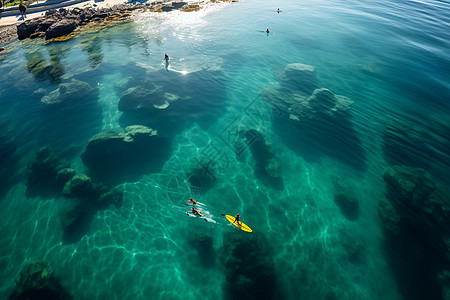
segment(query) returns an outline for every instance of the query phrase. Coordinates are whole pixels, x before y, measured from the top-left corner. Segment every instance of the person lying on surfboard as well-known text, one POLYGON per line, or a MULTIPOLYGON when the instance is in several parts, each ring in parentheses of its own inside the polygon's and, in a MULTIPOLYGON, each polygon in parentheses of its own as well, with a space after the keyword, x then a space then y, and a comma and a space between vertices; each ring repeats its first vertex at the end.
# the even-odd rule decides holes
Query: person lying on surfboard
MULTIPOLYGON (((188 202, 192 202, 192 205, 196 205, 197 203, 197 201, 192 198, 191 197, 188 201, 188 202)), ((187 203, 188 206, 190 203, 187 203)))
POLYGON ((195 215, 202 216, 204 215, 202 214, 201 214, 200 210, 199 210, 194 207, 192 207, 191 211, 186 212, 189 213, 191 213, 195 215))

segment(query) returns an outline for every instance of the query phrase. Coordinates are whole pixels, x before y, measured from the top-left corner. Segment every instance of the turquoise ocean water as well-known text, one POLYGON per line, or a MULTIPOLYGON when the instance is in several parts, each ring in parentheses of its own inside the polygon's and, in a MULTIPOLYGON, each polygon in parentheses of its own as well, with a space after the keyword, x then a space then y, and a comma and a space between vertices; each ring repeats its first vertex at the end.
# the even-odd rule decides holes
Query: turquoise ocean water
POLYGON ((422 299, 430 291, 429 299, 437 299, 427 282, 418 290, 404 281, 387 260, 382 227, 377 209, 379 200, 385 197, 384 169, 394 165, 405 165, 426 169, 440 185, 448 188, 450 165, 450 4, 446 1, 330 1, 244 0, 238 3, 211 5, 199 12, 141 13, 134 16, 133 21, 92 33, 86 33, 66 42, 45 45, 39 40, 7 44, 12 49, 0 63, 0 141, 2 146, 0 205, 0 299, 7 298, 21 269, 27 262, 41 260, 48 262, 61 283, 75 299, 382 299, 422 299), (59 158, 67 160, 78 174, 85 173, 112 186, 120 185, 124 190, 123 204, 102 209, 85 207, 85 216, 72 233, 63 228, 65 212, 74 200, 55 193, 30 193, 27 189, 27 170, 38 149, 48 144, 59 158), (151 168, 134 170, 130 168, 96 177, 83 163, 80 157, 91 137, 105 130, 121 130, 130 125, 146 125, 171 141, 163 156, 155 157, 151 168), (300 129, 289 117, 293 110, 268 102, 266 95, 275 92, 294 98, 295 86, 282 83, 284 69, 293 62, 315 67, 317 86, 353 101, 345 118, 336 123, 320 117, 300 129), (118 104, 126 88, 152 85, 179 97, 167 109, 138 114, 119 111, 118 104), (73 91, 72 100, 58 105, 44 105, 40 100, 63 84, 78 80, 88 83, 96 92, 88 95, 82 90, 73 91), (344 186, 360 204, 357 214, 348 215, 335 202, 336 186, 344 186), (185 200, 191 196, 200 201, 208 222, 187 216, 185 200), (220 215, 238 213, 254 233, 239 231, 220 215), (37 60, 49 66, 44 72, 32 67, 37 60), (172 58, 167 66, 162 62, 165 52, 172 58))

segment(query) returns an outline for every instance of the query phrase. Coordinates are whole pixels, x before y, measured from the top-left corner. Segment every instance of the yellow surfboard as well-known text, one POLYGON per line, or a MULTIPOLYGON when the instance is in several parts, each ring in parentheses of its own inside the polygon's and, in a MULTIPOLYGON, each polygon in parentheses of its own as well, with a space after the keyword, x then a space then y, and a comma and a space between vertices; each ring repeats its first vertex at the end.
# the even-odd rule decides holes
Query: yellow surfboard
POLYGON ((235 222, 235 217, 234 217, 230 215, 225 215, 226 219, 231 223, 240 229, 247 232, 252 232, 252 229, 242 222, 241 221, 237 222, 235 222))

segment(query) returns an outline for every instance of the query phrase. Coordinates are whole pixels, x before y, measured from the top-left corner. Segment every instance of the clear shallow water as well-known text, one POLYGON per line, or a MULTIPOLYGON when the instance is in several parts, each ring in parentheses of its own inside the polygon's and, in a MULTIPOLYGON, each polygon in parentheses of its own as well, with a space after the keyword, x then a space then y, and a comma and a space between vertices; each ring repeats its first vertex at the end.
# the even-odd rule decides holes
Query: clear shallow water
POLYGON ((332 2, 318 1, 305 3, 244 1, 230 5, 217 5, 197 13, 139 14, 131 22, 94 33, 81 35, 65 43, 42 46, 39 41, 12 44, 16 48, 0 63, 0 119, 3 135, 14 137, 15 153, 2 162, 3 198, 0 203, 2 223, 0 275, 2 279, 1 298, 6 298, 23 264, 35 259, 48 261, 72 295, 82 299, 191 299, 196 298, 225 299, 234 293, 227 286, 227 280, 236 288, 242 287, 284 299, 406 299, 385 259, 377 206, 385 191, 382 175, 388 165, 403 164, 425 168, 437 181, 448 186, 449 156, 449 76, 450 72, 449 5, 445 2, 332 2), (89 172, 79 158, 90 137, 102 131, 136 124, 150 126, 171 139, 171 149, 160 168, 123 185, 125 192, 122 206, 94 212, 75 241, 65 242, 60 217, 72 200, 61 197, 28 197, 26 191, 26 169, 39 147, 48 143, 57 154, 68 160, 78 173, 89 172), (334 125, 324 122, 315 124, 314 135, 303 135, 291 123, 279 122, 277 116, 289 112, 269 109, 261 93, 279 85, 279 75, 289 63, 302 63, 316 67, 318 85, 353 100, 347 133, 330 130, 334 125), (154 82, 169 93, 181 96, 182 106, 153 115, 132 115, 118 111, 119 98, 127 87, 148 85, 148 81, 154 82), (254 159, 259 154, 244 146, 243 151, 236 151, 234 134, 237 126, 257 129, 271 145, 281 176, 275 179, 259 169, 254 159), (88 83, 95 89, 95 97, 81 97, 78 102, 50 108, 39 103, 42 97, 73 78, 88 83), (255 261, 228 260, 231 244, 249 238, 222 219, 220 213, 234 214, 238 212, 258 237, 258 248, 238 257, 253 257, 255 261), (359 218, 352 220, 343 215, 333 199, 336 179, 349 186, 360 204, 359 218), (187 217, 183 199, 192 195, 205 204, 203 208, 211 222, 187 217), (228 278, 237 265, 251 265, 251 274, 268 273, 267 277, 248 276, 255 284, 228 278), (33 73, 30 67, 37 57, 51 63, 54 72, 33 73), (353 248, 348 245, 360 245, 361 257, 355 262, 349 258, 353 248), (201 167, 209 160, 216 162, 208 174, 201 167), (165 52, 172 58, 168 67, 161 62, 165 52))

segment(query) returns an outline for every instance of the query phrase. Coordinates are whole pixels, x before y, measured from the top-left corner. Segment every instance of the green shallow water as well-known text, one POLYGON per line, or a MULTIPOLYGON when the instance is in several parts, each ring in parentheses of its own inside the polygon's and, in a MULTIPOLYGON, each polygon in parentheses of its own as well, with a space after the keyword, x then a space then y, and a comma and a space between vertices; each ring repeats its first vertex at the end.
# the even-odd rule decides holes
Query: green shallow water
POLYGON ((439 181, 447 185, 448 159, 448 83, 445 78, 449 74, 448 33, 449 20, 445 2, 391 4, 387 3, 330 3, 322 1, 304 3, 243 1, 239 3, 215 5, 196 13, 142 13, 134 16, 133 21, 94 33, 83 34, 65 43, 42 45, 39 40, 7 45, 14 48, 0 64, 0 119, 3 131, 13 137, 17 148, 12 158, 2 168, 6 173, 0 209, 1 225, 0 248, 0 298, 7 298, 23 265, 33 260, 43 260, 49 263, 65 288, 77 299, 227 299, 235 297, 265 299, 405 299, 386 260, 377 206, 386 191, 382 175, 388 165, 404 164, 425 168, 439 181), (137 170, 133 181, 117 182, 116 174, 109 174, 111 180, 124 188, 123 204, 89 212, 72 239, 65 240, 61 217, 74 200, 60 196, 28 195, 26 189, 27 166, 41 146, 48 144, 79 173, 89 173, 80 157, 90 138, 101 131, 117 130, 136 123, 150 126, 171 139, 170 151, 158 170, 137 170), (342 134, 325 121, 316 126, 313 136, 303 135, 294 127, 276 120, 288 112, 272 107, 260 94, 280 85, 278 75, 289 63, 303 63, 316 67, 318 84, 352 100, 350 130, 342 134), (145 79, 154 82, 169 93, 184 95, 187 107, 163 114, 133 118, 117 109, 124 87, 145 85, 145 79), (40 102, 41 97, 74 78, 88 83, 99 91, 97 99, 84 98, 73 105, 48 110, 40 102), (255 157, 264 157, 264 151, 251 152, 254 139, 247 144, 235 134, 241 128, 258 129, 274 152, 280 178, 275 179, 259 169, 255 157), (336 180, 348 186, 359 202, 359 216, 355 219, 346 217, 334 201, 336 180), (406 144, 396 135, 386 142, 385 128, 392 124, 415 132, 423 144, 406 144), (29 65, 37 56, 62 70, 56 78, 44 73, 33 73, 29 65), (207 221, 187 216, 185 202, 190 196, 200 201, 207 221), (238 230, 220 215, 239 213, 254 232, 250 234, 238 230), (167 67, 161 62, 165 52, 172 58, 167 67), (424 30, 415 30, 420 19, 424 30))

